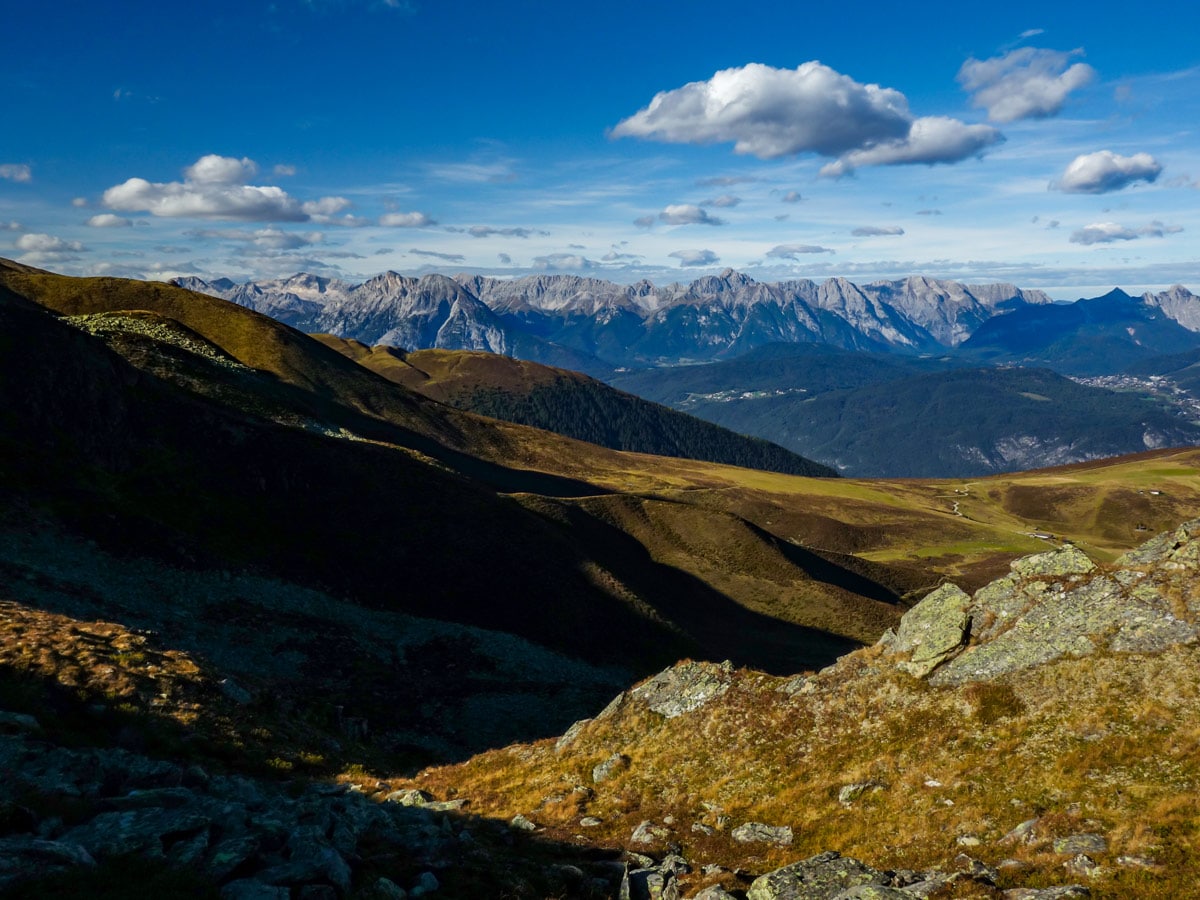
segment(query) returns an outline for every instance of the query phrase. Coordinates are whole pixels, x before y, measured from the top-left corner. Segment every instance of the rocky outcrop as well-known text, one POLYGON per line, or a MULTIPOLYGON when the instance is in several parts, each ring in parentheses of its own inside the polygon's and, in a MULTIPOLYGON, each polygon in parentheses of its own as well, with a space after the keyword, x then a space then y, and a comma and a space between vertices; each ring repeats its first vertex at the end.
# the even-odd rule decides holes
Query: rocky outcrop
POLYGON ((629 693, 635 698, 645 702, 650 709, 668 718, 672 718, 696 710, 727 691, 733 679, 733 666, 727 661, 718 665, 704 662, 684 662, 662 672, 635 688, 629 693))
POLYGON ((951 584, 934 591, 905 614, 896 633, 886 634, 879 644, 900 669, 939 685, 988 680, 1066 657, 1083 657, 1097 652, 1150 653, 1200 638, 1200 520, 1195 520, 1126 554, 1112 567, 1102 570, 1074 545, 1013 561, 1010 573, 969 596, 951 584))

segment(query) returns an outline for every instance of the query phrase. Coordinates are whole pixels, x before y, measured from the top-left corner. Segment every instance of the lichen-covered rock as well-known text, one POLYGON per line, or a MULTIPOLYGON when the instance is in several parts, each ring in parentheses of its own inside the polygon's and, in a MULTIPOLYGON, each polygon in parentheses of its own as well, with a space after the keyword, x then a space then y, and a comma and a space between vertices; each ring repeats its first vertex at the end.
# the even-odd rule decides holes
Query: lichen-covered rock
POLYGON ((939 665, 959 652, 965 644, 969 631, 971 619, 968 610, 972 598, 954 584, 946 584, 931 592, 903 616, 895 637, 889 642, 888 651, 895 653, 911 653, 910 659, 898 665, 916 677, 924 677, 939 665))
MULTIPOLYGON (((1197 519, 1167 537, 1156 538, 1122 558, 1119 569, 1104 573, 1074 546, 1013 562, 1011 574, 978 590, 966 608, 972 634, 971 645, 931 673, 928 680, 937 686, 988 680, 1067 657, 1081 657, 1103 650, 1124 653, 1156 653, 1176 645, 1200 641, 1200 549, 1192 561, 1192 547, 1200 547, 1200 523, 1197 519)), ((903 646, 898 635, 891 646, 903 646)))
POLYGON ((793 830, 788 826, 773 826, 756 822, 747 822, 733 829, 731 833, 732 838, 741 843, 767 843, 779 846, 789 846, 793 840, 793 830))
POLYGON ((1095 569, 1095 565, 1087 555, 1073 545, 1068 545, 1056 550, 1024 557, 1013 561, 1010 566, 1013 572, 1022 576, 1054 576, 1058 577, 1087 574, 1095 569))
POLYGON ((1107 840, 1103 835, 1094 833, 1079 833, 1056 839, 1053 843, 1053 849, 1055 853, 1073 855, 1080 854, 1107 853, 1107 840))
POLYGON ((747 900, 829 900, 847 889, 865 885, 890 886, 888 876, 856 860, 831 851, 792 864, 760 877, 753 882, 747 894, 747 900))
POLYGON ((594 783, 599 784, 609 780, 618 772, 628 768, 630 764, 630 758, 619 753, 614 753, 592 768, 592 778, 594 783))
POLYGON ((645 702, 651 710, 668 718, 672 718, 699 709, 711 700, 725 693, 731 684, 733 673, 732 664, 727 661, 718 665, 710 663, 687 661, 667 669, 630 691, 630 695, 645 702))
POLYGON ((644 820, 632 832, 630 840, 634 843, 638 843, 649 844, 667 838, 670 834, 670 830, 663 826, 657 825, 650 820, 644 820))

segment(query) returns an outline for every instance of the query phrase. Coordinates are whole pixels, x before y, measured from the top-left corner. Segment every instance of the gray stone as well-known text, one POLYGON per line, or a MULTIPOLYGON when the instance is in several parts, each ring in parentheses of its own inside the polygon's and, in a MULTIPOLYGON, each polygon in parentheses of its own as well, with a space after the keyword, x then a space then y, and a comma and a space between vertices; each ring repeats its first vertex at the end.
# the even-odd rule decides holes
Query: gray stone
POLYGON ((532 821, 522 814, 516 814, 509 823, 512 828, 518 830, 531 832, 536 830, 538 826, 532 821))
POLYGON ((104 805, 110 809, 119 810, 141 809, 158 807, 163 808, 177 808, 196 801, 196 793, 184 787, 166 787, 135 790, 124 796, 107 799, 104 805))
POLYGON ((779 846, 789 846, 793 840, 793 830, 788 826, 773 826, 755 822, 747 822, 733 829, 731 833, 732 838, 741 843, 767 843, 779 846))
POLYGON ((965 644, 969 633, 971 618, 967 610, 972 598, 955 585, 947 584, 936 589, 905 613, 890 649, 894 653, 912 653, 908 660, 897 665, 915 677, 924 677, 945 661, 959 653, 965 644))
POLYGON ((644 820, 632 831, 630 842, 648 844, 667 838, 670 834, 670 829, 659 825, 655 825, 651 820, 644 820))
POLYGON ((1025 843, 1030 843, 1036 838, 1036 827, 1041 819, 1035 818, 1031 818, 1020 823, 1012 829, 1001 838, 1000 843, 1004 844, 1020 842, 1025 843))
POLYGON ((290 900, 290 890, 285 887, 269 885, 254 879, 247 878, 230 882, 220 889, 221 900, 290 900))
POLYGON ((81 866, 92 867, 96 865, 94 858, 83 846, 72 842, 43 840, 24 837, 9 837, 0 840, 0 891, 25 880, 42 877, 61 871, 81 866))
POLYGON ((153 857, 163 857, 165 841, 190 836, 209 825, 211 821, 207 816, 186 810, 167 810, 153 808, 148 809, 101 813, 88 822, 66 832, 65 839, 82 845, 94 856, 98 858, 136 853, 153 857))
POLYGON ((840 803, 848 805, 856 800, 869 789, 880 786, 874 781, 846 784, 839 790, 838 799, 840 803))
POLYGON ((36 734, 42 732, 42 726, 33 716, 25 714, 5 711, 0 711, 0 733, 17 734, 23 733, 36 734))
POLYGON ((713 827, 703 823, 697 822, 692 824, 691 829, 692 832, 708 836, 714 834, 715 830, 713 827))
POLYGON ((586 816, 580 819, 579 823, 581 827, 596 827, 603 824, 603 820, 593 816, 586 816))
POLYGON ((1092 572, 1096 567, 1087 555, 1073 545, 1068 545, 1056 550, 1024 557, 1013 561, 1010 565, 1012 571, 1022 576, 1057 576, 1082 575, 1092 572))
POLYGON ((871 884, 852 887, 833 895, 833 900, 913 900, 914 894, 908 890, 889 886, 871 884))
POLYGON ((217 684, 223 696, 240 705, 247 705, 253 702, 253 696, 244 688, 239 685, 232 678, 224 678, 217 684))
POLYGON ((719 885, 712 885, 697 893, 692 900, 736 900, 733 894, 731 894, 719 885))
POLYGON ((1080 833, 1053 840, 1053 852, 1060 854, 1070 854, 1105 853, 1107 849, 1107 840, 1103 835, 1092 833, 1080 833))
POLYGON ((254 835, 243 835, 225 838, 215 845, 209 854, 204 867, 207 874, 215 881, 223 881, 254 857, 258 853, 260 846, 259 836, 254 835))
POLYGON ((556 742, 555 749, 556 753, 560 753, 576 741, 578 737, 592 720, 590 719, 583 719, 575 722, 568 729, 556 742))
POLYGON ((747 900, 830 900, 846 889, 864 885, 889 886, 889 877, 852 858, 843 857, 836 852, 830 851, 792 864, 762 876, 755 880, 748 891, 747 900))
POLYGON ((300 885, 313 882, 327 881, 344 894, 350 889, 351 873, 349 866, 332 847, 308 842, 303 848, 298 847, 287 862, 259 872, 256 877, 263 882, 276 885, 300 885))
POLYGON ((418 897, 437 892, 441 886, 435 875, 431 872, 425 871, 419 876, 416 883, 409 892, 409 897, 418 897))
POLYGON ((641 699, 654 711, 670 718, 694 711, 727 691, 732 681, 733 665, 727 661, 718 665, 710 663, 687 661, 667 669, 630 691, 631 696, 641 699))
POLYGON ((402 806, 416 806, 421 807, 433 801, 433 796, 424 791, 415 789, 405 789, 392 792, 383 797, 385 801, 398 804, 402 806))
POLYGON ((368 896, 374 900, 406 900, 408 893, 386 877, 379 877, 368 890, 368 896))
POLYGON ((629 757, 619 753, 614 753, 592 768, 592 778, 594 783, 599 784, 611 779, 615 774, 628 768, 631 761, 629 757))
POLYGON ((1006 890, 1003 894, 1005 900, 1071 900, 1090 897, 1090 891, 1087 887, 1080 885, 1066 885, 1040 889, 1032 888, 1019 888, 1006 890))

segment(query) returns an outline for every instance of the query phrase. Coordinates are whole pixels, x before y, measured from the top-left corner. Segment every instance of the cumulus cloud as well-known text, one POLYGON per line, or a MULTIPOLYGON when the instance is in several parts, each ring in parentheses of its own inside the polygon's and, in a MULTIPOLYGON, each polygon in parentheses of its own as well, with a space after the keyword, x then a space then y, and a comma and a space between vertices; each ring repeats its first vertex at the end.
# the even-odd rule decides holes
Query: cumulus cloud
POLYGON ((16 164, 6 163, 0 165, 0 179, 5 179, 20 183, 28 183, 32 181, 32 173, 30 165, 24 164, 16 164))
POLYGON ((1179 233, 1184 229, 1180 226, 1166 225, 1156 220, 1141 228, 1134 229, 1111 222, 1089 224, 1083 228, 1072 233, 1069 239, 1072 243, 1088 245, 1134 240, 1144 237, 1163 237, 1167 234, 1179 233))
POLYGON ((76 208, 85 208, 90 204, 86 197, 74 197, 71 202, 72 206, 76 208))
POLYGON ((721 225, 725 224, 724 220, 711 215, 705 210, 698 206, 689 204, 673 204, 667 206, 658 215, 659 220, 672 225, 700 224, 707 225, 721 225))
POLYGON ((799 203, 802 199, 801 193, 795 190, 790 190, 782 196, 782 202, 789 203, 799 203))
POLYGON ((741 203, 741 198, 730 194, 726 194, 704 201, 703 206, 709 206, 721 208, 731 208, 736 206, 741 203))
POLYGON ((669 142, 699 144, 733 142, 735 152, 767 159, 809 152, 840 159, 826 174, 846 174, 856 166, 954 162, 974 155, 1002 138, 994 128, 938 117, 915 119, 902 92, 859 82, 816 61, 809 61, 790 71, 756 63, 717 72, 711 79, 657 94, 648 106, 614 126, 612 137, 635 137, 669 142))
POLYGON ((136 177, 105 190, 102 203, 112 209, 127 212, 147 212, 160 217, 182 217, 244 221, 283 221, 296 222, 327 219, 351 205, 345 198, 327 197, 305 202, 298 201, 276 186, 257 186, 243 183, 257 173, 257 164, 246 158, 238 159, 209 154, 184 170, 184 181, 159 183, 136 177))
POLYGON ((897 226, 863 226, 852 229, 851 235, 861 237, 876 236, 897 236, 905 234, 904 228, 897 226))
POLYGON ((395 212, 386 214, 380 217, 379 224, 386 227, 423 227, 438 224, 423 212, 413 211, 415 212, 395 212))
POLYGON ((197 184, 243 184, 258 173, 257 164, 248 158, 239 159, 212 154, 207 154, 183 170, 185 178, 197 184))
POLYGON ((832 249, 814 245, 796 244, 780 244, 765 253, 767 257, 790 259, 796 259, 799 255, 835 253, 832 249))
POLYGON ((581 255, 565 253, 556 253, 545 256, 534 257, 532 262, 533 268, 549 271, 558 271, 565 270, 570 271, 593 268, 595 263, 581 255))
POLYGON ((89 218, 86 223, 90 227, 104 228, 129 227, 132 225, 132 220, 109 213, 95 215, 89 218))
POLYGON ((24 263, 35 265, 41 265, 66 262, 77 260, 79 253, 87 252, 87 248, 80 242, 67 240, 44 233, 28 233, 20 236, 13 245, 24 253, 18 260, 24 263))
POLYGON ((413 248, 408 251, 409 255, 438 259, 449 262, 464 262, 466 258, 465 255, 418 249, 413 248))
POLYGON ((615 262, 623 260, 635 260, 643 258, 641 254, 625 253, 611 250, 600 259, 605 262, 615 262))
POLYGON ((650 228, 655 224, 656 218, 652 215, 646 215, 633 220, 634 225, 640 228, 650 228))
POLYGON ((297 167, 293 165, 283 164, 278 164, 273 167, 273 174, 277 177, 289 177, 297 175, 297 167))
POLYGON ((688 249, 686 250, 679 250, 669 253, 668 257, 680 260, 680 267, 694 267, 714 264, 719 261, 719 256, 709 249, 688 249))
POLYGON ((1128 157, 1119 155, 1107 149, 1090 154, 1080 155, 1069 164, 1063 174, 1051 187, 1065 192, 1098 194, 1120 190, 1139 181, 1154 182, 1163 168, 1149 153, 1138 153, 1128 157))
POLYGON ((20 236, 15 242, 16 249, 29 252, 81 252, 86 249, 79 241, 67 241, 59 237, 43 233, 28 233, 20 236))
POLYGON ((1083 51, 1064 52, 1047 49, 1025 47, 985 60, 969 59, 961 67, 957 78, 965 90, 972 94, 972 105, 986 109, 990 120, 1005 123, 1027 118, 1043 118, 1055 115, 1060 111, 1069 93, 1089 83, 1095 75, 1095 71, 1083 62, 1069 65, 1070 59, 1083 51))
POLYGON ((863 85, 816 61, 809 61, 790 71, 756 63, 717 72, 711 79, 656 94, 648 106, 613 127, 612 136, 649 138, 668 142, 702 144, 733 141, 736 153, 773 158, 805 152, 833 156, 875 141, 904 137, 911 121, 906 98, 900 92, 875 85, 863 85))
POLYGON ((864 166, 949 163, 980 155, 989 147, 1005 139, 995 128, 982 124, 971 125, 949 117, 933 116, 914 120, 907 135, 900 139, 880 142, 871 146, 846 153, 839 159, 822 167, 820 174, 827 177, 840 177, 864 166))

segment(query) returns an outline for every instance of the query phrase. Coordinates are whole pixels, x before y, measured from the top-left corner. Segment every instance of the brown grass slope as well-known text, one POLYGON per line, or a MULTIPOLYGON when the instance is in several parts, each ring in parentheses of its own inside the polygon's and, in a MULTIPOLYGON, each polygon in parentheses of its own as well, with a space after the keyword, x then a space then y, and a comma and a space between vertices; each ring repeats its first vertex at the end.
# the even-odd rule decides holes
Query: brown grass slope
MULTIPOLYGON (((58 310, 100 317, 150 307, 163 323, 174 322, 248 368, 234 373, 141 334, 108 335, 110 345, 158 377, 255 418, 350 432, 375 442, 382 461, 386 447, 408 448, 484 489, 506 491, 540 519, 571 530, 586 521, 587 541, 598 546, 595 531, 613 532, 605 545, 619 548, 604 570, 635 571, 631 558, 647 559, 669 574, 678 596, 698 587, 752 612, 860 640, 870 640, 900 612, 889 598, 918 595, 948 575, 978 586, 1017 555, 1045 545, 1027 533, 1040 530, 1077 541, 1101 558, 1133 545, 1145 532, 1177 522, 1200 497, 1195 451, 1179 451, 1101 466, 965 482, 865 482, 789 477, 705 463, 610 451, 533 429, 461 413, 414 394, 272 320, 220 300, 166 286, 110 279, 71 279, 0 262, 0 282, 58 310)), ((650 589, 613 588, 634 604, 695 635, 700 630, 721 631, 661 612, 673 603, 660 586, 650 589)), ((373 497, 390 480, 381 474, 359 482, 352 494, 324 490, 324 477, 313 472, 302 483, 335 509, 373 497)), ((501 530, 483 538, 480 527, 460 525, 441 552, 465 540, 503 557, 528 552, 501 530)), ((339 511, 344 527, 364 532, 376 521, 339 511)), ((745 640, 723 654, 744 660, 745 640)), ((365 550, 352 558, 377 567, 388 553, 368 562, 365 550)), ((563 559, 591 558, 585 546, 563 559)), ((799 652, 796 666, 818 662, 799 652)), ((721 647, 706 643, 706 654, 721 655, 721 647)), ((113 435, 98 422, 93 436, 113 435)), ((391 492, 392 501, 404 505, 402 492, 391 492)), ((261 454, 252 466, 268 467, 261 454)))
POLYGON ((624 392, 581 373, 487 352, 433 349, 404 352, 388 346, 369 347, 359 342, 328 335, 313 335, 317 339, 386 378, 456 408, 535 427, 614 449, 723 463, 799 475, 836 477, 835 471, 761 439, 744 436, 673 409, 624 392))
MULTIPOLYGON (((457 766, 426 771, 410 783, 438 794, 471 798, 473 810, 502 820, 521 812, 552 837, 661 853, 679 844, 693 867, 689 891, 712 879, 735 884, 728 872, 703 878, 699 867, 711 863, 758 873, 832 848, 885 868, 953 867, 961 851, 1000 868, 1000 888, 1085 882, 1097 898, 1193 896, 1200 857, 1200 693, 1195 675, 1200 649, 1187 634, 1125 651, 1111 635, 1145 635, 1135 610, 1095 624, 1094 649, 1069 651, 1044 663, 1026 661, 1005 674, 932 683, 907 674, 883 644, 858 651, 815 675, 786 679, 687 663, 663 675, 679 679, 673 697, 700 697, 694 685, 726 683, 681 713, 655 712, 647 684, 628 692, 563 738, 494 751, 457 766), (745 821, 792 826, 796 841, 787 848, 735 841, 730 832, 745 821), (1103 836, 1103 849, 1087 851, 1098 867, 1091 877, 1056 840, 1083 833, 1103 836), (669 826, 667 835, 640 847, 630 836, 644 819, 669 826), (618 753, 622 759, 605 779, 593 777, 593 767, 618 753), (600 823, 580 828, 585 815, 600 823)), ((1020 581, 1033 609, 1103 582, 1126 585, 1128 602, 1157 603, 1170 627, 1187 631, 1200 624, 1200 519, 1155 543, 1172 555, 1124 562, 1083 575, 1030 574, 1020 581)), ((1068 613, 1073 627, 1090 615, 1090 601, 1068 613)), ((1024 632, 1029 640, 1055 641, 1057 634, 1024 632)), ((972 635, 969 653, 994 639, 972 635)))

